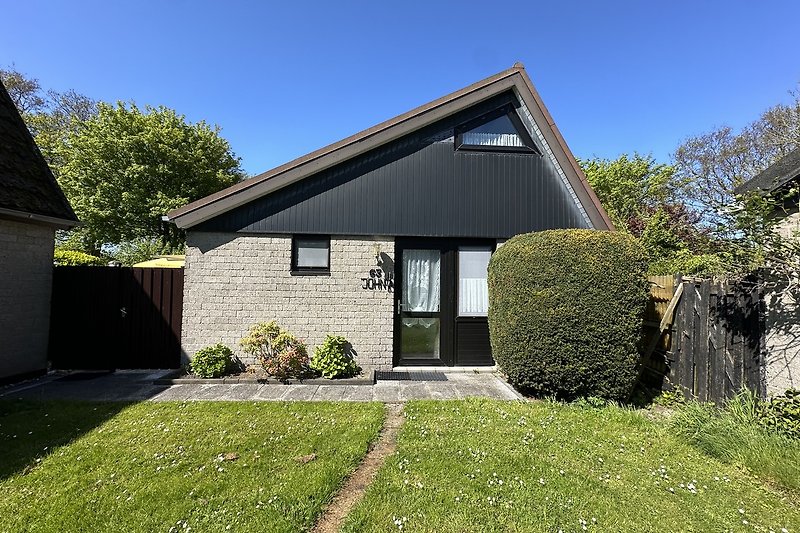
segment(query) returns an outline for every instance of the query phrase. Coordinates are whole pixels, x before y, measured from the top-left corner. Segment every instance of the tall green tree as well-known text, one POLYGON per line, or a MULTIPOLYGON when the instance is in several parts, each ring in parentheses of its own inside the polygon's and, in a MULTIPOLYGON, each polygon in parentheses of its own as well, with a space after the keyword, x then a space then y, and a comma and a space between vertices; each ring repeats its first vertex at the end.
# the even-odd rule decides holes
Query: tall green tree
POLYGON ((674 167, 658 162, 651 156, 643 156, 635 152, 632 156, 624 154, 614 160, 596 158, 579 161, 589 182, 618 230, 630 233, 640 241, 646 251, 652 274, 681 272, 687 274, 715 272, 722 268, 719 259, 709 253, 712 244, 707 235, 696 228, 697 219, 683 203, 676 191, 678 184, 674 167))
POLYGON ((142 110, 134 104, 119 103, 115 105, 99 103, 97 114, 81 122, 78 128, 67 135, 66 142, 57 145, 54 153, 59 162, 58 180, 84 226, 75 229, 72 238, 85 251, 96 254, 101 250, 131 241, 149 241, 160 238, 171 249, 180 249, 184 240, 183 233, 160 220, 170 210, 234 184, 244 177, 240 162, 225 139, 220 136, 219 129, 202 122, 191 124, 184 117, 165 107, 147 107, 142 110))
POLYGON ((97 113, 97 102, 92 99, 73 90, 62 92, 51 90, 44 91, 38 79, 29 76, 12 67, 0 70, 0 78, 35 139, 44 157, 57 175, 61 162, 57 159, 56 148, 65 142, 68 134, 75 131, 83 121, 87 120, 97 113))

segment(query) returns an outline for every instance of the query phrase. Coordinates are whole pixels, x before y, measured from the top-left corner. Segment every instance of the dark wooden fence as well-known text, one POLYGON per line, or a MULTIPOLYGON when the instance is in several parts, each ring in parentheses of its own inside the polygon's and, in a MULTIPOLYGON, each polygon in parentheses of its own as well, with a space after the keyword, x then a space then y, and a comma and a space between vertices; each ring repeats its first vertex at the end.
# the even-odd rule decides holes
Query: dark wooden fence
POLYGON ((184 269, 105 267, 74 267, 60 266, 54 268, 50 328, 49 357, 55 369, 104 369, 177 368, 180 364, 180 344, 183 292, 184 269))
POLYGON ((667 279, 654 280, 654 288, 651 292, 651 304, 645 324, 654 330, 656 323, 669 325, 662 331, 650 332, 644 344, 653 349, 645 351, 645 367, 650 376, 661 373, 673 385, 677 386, 687 395, 702 401, 722 402, 746 387, 760 396, 765 396, 764 366, 762 345, 763 325, 763 303, 756 285, 743 282, 735 283, 719 280, 677 280, 673 288, 664 286, 667 279), (668 291, 673 291, 674 298, 668 298, 668 291), (668 308, 673 299, 672 310, 668 308))

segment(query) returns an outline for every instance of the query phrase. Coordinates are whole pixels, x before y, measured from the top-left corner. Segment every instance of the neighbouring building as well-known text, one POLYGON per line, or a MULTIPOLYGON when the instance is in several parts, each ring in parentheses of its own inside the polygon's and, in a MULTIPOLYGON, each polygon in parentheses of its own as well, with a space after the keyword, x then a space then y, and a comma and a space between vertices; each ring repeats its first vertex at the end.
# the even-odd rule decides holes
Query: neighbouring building
MULTIPOLYGON (((767 290, 764 295, 766 307, 764 344, 766 369, 766 388, 769 395, 780 394, 790 388, 800 388, 800 301, 800 289, 787 289, 786 283, 778 283, 774 290, 767 290)), ((735 193, 742 194, 754 191, 777 198, 786 197, 782 202, 781 209, 777 209, 774 216, 778 218, 777 230, 783 237, 800 239, 800 194, 785 194, 800 184, 800 147, 782 158, 753 178, 745 182, 735 189, 735 193)))
POLYGON ((47 367, 48 340, 55 229, 69 229, 79 223, 76 217, 5 88, 0 84, 0 382, 10 382, 44 373, 47 367))
POLYGON ((234 348, 253 322, 274 320, 315 347, 327 333, 344 335, 351 343, 361 366, 381 369, 421 365, 493 365, 487 325, 487 265, 492 252, 505 240, 519 233, 556 228, 613 229, 609 220, 522 66, 518 65, 357 134, 171 212, 167 217, 187 233, 182 345, 185 358, 206 345, 221 342, 234 348))

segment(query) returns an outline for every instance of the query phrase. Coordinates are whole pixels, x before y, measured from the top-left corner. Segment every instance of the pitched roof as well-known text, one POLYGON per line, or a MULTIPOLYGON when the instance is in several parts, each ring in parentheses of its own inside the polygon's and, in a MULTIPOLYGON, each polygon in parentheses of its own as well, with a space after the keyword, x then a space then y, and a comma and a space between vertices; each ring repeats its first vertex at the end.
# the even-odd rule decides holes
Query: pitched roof
POLYGON ((0 82, 0 217, 33 222, 67 228, 79 224, 78 220, 46 162, 41 154, 25 124, 4 86, 0 82))
POLYGON ((522 65, 517 62, 513 67, 337 142, 170 212, 168 218, 182 228, 188 228, 255 199, 310 176, 322 170, 364 153, 506 91, 513 90, 524 103, 537 123, 553 153, 593 224, 597 229, 613 229, 613 225, 564 140, 522 65))
POLYGON ((752 191, 773 192, 783 187, 793 180, 800 178, 800 149, 799 147, 776 162, 754 177, 738 186, 733 190, 737 194, 741 194, 752 191))

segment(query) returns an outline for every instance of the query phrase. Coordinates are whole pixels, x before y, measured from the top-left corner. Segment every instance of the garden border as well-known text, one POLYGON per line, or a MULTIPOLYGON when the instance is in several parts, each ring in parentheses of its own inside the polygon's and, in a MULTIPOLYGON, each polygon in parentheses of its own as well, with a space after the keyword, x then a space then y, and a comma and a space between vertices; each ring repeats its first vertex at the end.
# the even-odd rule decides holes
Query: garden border
POLYGON ((348 378, 340 378, 334 379, 316 378, 300 380, 292 380, 288 383, 283 383, 274 378, 267 379, 258 377, 241 376, 217 378, 204 378, 182 377, 184 370, 177 370, 159 378, 154 380, 152 384, 159 385, 202 384, 251 384, 274 385, 375 385, 375 370, 367 370, 363 376, 348 378))

